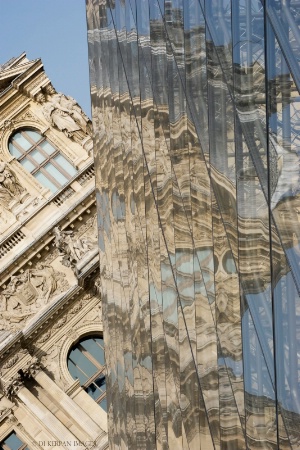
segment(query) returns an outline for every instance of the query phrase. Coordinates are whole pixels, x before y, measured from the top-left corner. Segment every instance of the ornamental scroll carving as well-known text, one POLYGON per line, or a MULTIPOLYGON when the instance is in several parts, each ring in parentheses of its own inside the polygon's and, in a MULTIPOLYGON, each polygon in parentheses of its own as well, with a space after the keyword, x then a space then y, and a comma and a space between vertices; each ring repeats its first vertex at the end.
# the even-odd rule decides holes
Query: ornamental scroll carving
POLYGON ((28 269, 23 274, 12 276, 10 281, 6 288, 1 293, 1 314, 0 325, 1 329, 7 329, 13 331, 23 328, 25 324, 32 316, 40 311, 42 307, 48 303, 57 295, 68 290, 69 284, 64 273, 54 270, 52 266, 42 263, 38 263, 35 269, 28 269))
POLYGON ((81 143, 87 136, 91 136, 92 129, 90 120, 82 110, 76 101, 71 97, 61 93, 57 93, 51 84, 49 84, 44 88, 43 92, 39 92, 36 96, 36 101, 42 105, 42 112, 47 121, 53 126, 61 131, 69 138, 71 138, 75 141, 81 143))

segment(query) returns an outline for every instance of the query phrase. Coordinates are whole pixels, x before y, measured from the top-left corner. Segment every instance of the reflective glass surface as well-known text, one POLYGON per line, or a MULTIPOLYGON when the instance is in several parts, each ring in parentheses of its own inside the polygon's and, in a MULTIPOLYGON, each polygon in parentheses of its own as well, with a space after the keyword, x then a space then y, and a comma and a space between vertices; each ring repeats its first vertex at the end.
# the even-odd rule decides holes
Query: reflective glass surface
POLYGON ((107 372, 107 396, 110 447, 117 448, 233 450, 262 449, 298 450, 300 446, 300 218, 299 132, 300 128, 300 0, 259 0, 87 0, 87 13, 98 214, 100 263, 107 372))

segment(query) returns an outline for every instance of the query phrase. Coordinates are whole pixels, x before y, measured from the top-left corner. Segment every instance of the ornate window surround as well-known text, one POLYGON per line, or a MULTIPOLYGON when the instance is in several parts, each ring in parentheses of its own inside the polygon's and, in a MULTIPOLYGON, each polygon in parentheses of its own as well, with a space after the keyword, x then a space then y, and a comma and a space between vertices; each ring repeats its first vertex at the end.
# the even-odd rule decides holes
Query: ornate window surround
POLYGON ((71 335, 65 337, 64 341, 60 347, 59 356, 59 361, 60 375, 62 379, 68 387, 68 391, 73 385, 78 384, 78 380, 74 380, 69 371, 67 363, 68 356, 73 346, 75 346, 82 338, 91 336, 95 336, 96 334, 103 335, 103 331, 102 324, 96 323, 91 324, 87 324, 77 328, 77 326, 75 330, 71 335))
MULTIPOLYGON (((58 163, 55 159, 59 156, 66 160, 67 163, 74 168, 75 172, 77 169, 66 157, 57 146, 48 137, 43 134, 35 127, 19 127, 10 134, 8 145, 8 149, 12 143, 16 151, 20 152, 20 156, 16 156, 16 160, 22 165, 22 160, 27 160, 29 164, 33 167, 31 171, 27 170, 31 175, 40 174, 53 186, 55 193, 62 189, 75 175, 75 173, 69 174, 67 170, 64 169, 63 165, 58 163), (26 150, 14 140, 14 136, 19 133, 27 144, 31 144, 30 148, 26 150), (47 164, 49 164, 60 173, 63 179, 60 183, 55 177, 51 175, 47 169, 47 164), (46 141, 49 144, 53 150, 49 154, 44 150, 42 146, 46 141), (28 134, 29 130, 40 135, 40 139, 36 141, 28 134), (37 152, 38 157, 43 158, 43 161, 39 163, 32 156, 33 152, 37 152)), ((42 181, 37 178, 38 182, 45 187, 42 181)))
POLYGON ((0 447, 4 449, 5 450, 7 449, 8 450, 11 448, 3 445, 3 442, 7 439, 8 439, 10 435, 15 434, 20 441, 21 441, 23 445, 18 448, 18 450, 23 450, 27 448, 28 450, 28 443, 26 443, 22 431, 21 433, 17 426, 12 426, 7 429, 6 430, 3 435, 0 439, 0 447))
MULTIPOLYGON (((81 337, 73 346, 72 346, 68 355, 68 362, 70 361, 81 371, 83 367, 81 361, 78 366, 78 361, 72 361, 72 356, 71 357, 72 351, 76 349, 80 351, 81 354, 85 356, 88 361, 96 368, 96 371, 87 379, 85 383, 80 383, 81 387, 91 396, 96 403, 103 407, 102 402, 105 400, 106 403, 106 388, 104 391, 97 383, 97 379, 101 378, 102 381, 104 375, 104 381, 106 377, 106 367, 104 362, 103 366, 98 359, 94 357, 91 351, 84 347, 83 341, 90 340, 98 337, 103 340, 103 337, 98 333, 81 337), (97 389, 99 397, 95 398, 89 394, 96 392, 97 389), (90 393, 88 391, 90 389, 90 393), (99 392, 102 391, 102 393, 99 392)), ((103 349, 103 359, 104 357, 104 347, 103 349)), ((100 344, 100 348, 103 346, 100 344)))

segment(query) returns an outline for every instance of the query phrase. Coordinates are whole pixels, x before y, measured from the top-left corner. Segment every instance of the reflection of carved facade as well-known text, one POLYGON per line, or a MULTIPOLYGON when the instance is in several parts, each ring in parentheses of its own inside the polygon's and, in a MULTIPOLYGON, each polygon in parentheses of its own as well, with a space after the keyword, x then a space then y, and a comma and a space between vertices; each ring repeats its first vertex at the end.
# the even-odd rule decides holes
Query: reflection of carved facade
POLYGON ((44 73, 41 61, 28 61, 24 54, 1 66, 0 77, 2 89, 0 95, 0 251, 1 256, 0 271, 0 445, 5 447, 6 439, 15 434, 29 449, 47 449, 51 447, 81 449, 88 448, 107 449, 106 413, 87 393, 71 375, 68 368, 68 352, 83 337, 102 334, 102 307, 99 293, 98 264, 96 243, 97 229, 95 212, 93 161, 91 155, 90 121, 73 99, 55 91, 44 73), (34 100, 41 95, 46 97, 51 109, 49 117, 45 117, 43 106, 34 100), (73 129, 63 126, 63 121, 72 125, 73 129), (63 180, 56 183, 55 176, 63 180))
POLYGON ((215 449, 265 449, 298 450, 300 446, 300 362, 298 354, 300 330, 300 232, 299 157, 300 153, 299 52, 299 2, 225 1, 161 1, 135 2, 87 0, 87 10, 95 156, 98 211, 101 287, 106 336, 109 401, 108 423, 110 448, 215 449))

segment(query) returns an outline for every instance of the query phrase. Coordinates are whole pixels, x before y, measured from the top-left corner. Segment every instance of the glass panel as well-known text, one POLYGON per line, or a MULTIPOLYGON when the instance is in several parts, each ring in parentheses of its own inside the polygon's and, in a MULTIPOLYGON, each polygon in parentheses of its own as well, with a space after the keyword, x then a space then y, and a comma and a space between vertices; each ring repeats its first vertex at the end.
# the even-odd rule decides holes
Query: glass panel
POLYGON ((40 134, 34 131, 30 130, 26 130, 26 134, 35 142, 37 142, 43 137, 40 134))
POLYGON ((31 148, 31 143, 27 141, 23 135, 20 134, 22 133, 16 133, 13 137, 13 141, 14 141, 19 144, 19 145, 23 150, 27 150, 31 148))
POLYGON ((53 153, 57 150, 46 140, 44 141, 40 144, 38 145, 49 155, 53 154, 53 153))
POLYGON ((35 159, 36 162, 40 164, 45 161, 46 158, 37 150, 35 150, 30 153, 30 156, 35 159))
POLYGON ((75 350, 72 350, 69 357, 71 361, 83 371, 88 377, 92 377, 94 374, 98 372, 98 370, 96 366, 77 348, 73 349, 75 350))
POLYGON ((11 142, 9 145, 9 150, 10 154, 16 157, 17 158, 21 156, 22 154, 16 147, 15 148, 11 142))
POLYGON ((62 174, 59 171, 56 167, 54 167, 52 163, 49 163, 45 165, 44 168, 59 184, 63 185, 68 182, 68 179, 62 174))
POLYGON ((39 171, 35 173, 34 176, 43 186, 51 190, 53 193, 57 191, 58 189, 44 174, 39 171))
POLYGON ((97 361, 102 365, 105 365, 104 352, 101 347, 98 346, 96 342, 92 339, 86 339, 80 343, 84 349, 88 351, 95 359, 97 361))
POLYGON ((100 402, 100 406, 107 412, 107 401, 106 397, 100 402))
POLYGON ((68 368, 71 375, 74 379, 79 379, 81 385, 85 384, 89 378, 72 362, 70 358, 68 360, 68 368))
POLYGON ((104 347, 104 340, 101 338, 94 338, 94 339, 98 344, 102 346, 103 349, 104 347))
POLYGON ((33 163, 26 158, 24 158, 21 162, 20 160, 21 165, 28 171, 31 172, 36 168, 33 163))
POLYGON ((77 172, 77 171, 64 157, 60 154, 56 156, 55 156, 54 160, 71 176, 75 176, 77 172))
POLYGON ((96 400, 101 396, 102 392, 98 389, 94 383, 93 383, 86 388, 86 392, 95 400, 96 400))
POLYGON ((104 392, 106 389, 106 379, 104 374, 102 374, 95 380, 95 384, 104 392))
POLYGON ((17 437, 15 433, 12 433, 8 438, 4 440, 3 444, 4 444, 8 446, 13 450, 18 450, 23 444, 21 440, 17 437))

